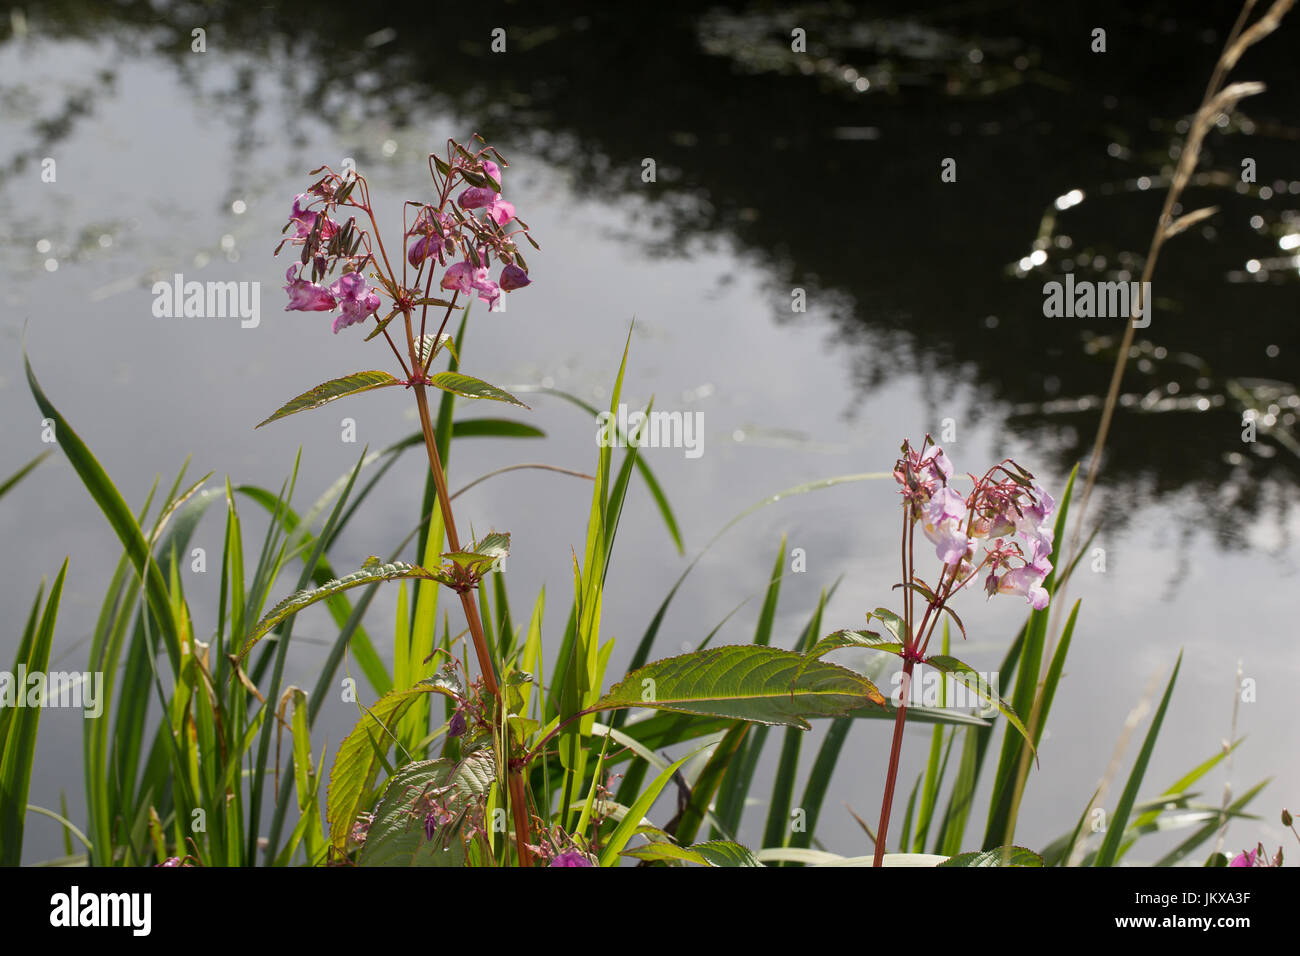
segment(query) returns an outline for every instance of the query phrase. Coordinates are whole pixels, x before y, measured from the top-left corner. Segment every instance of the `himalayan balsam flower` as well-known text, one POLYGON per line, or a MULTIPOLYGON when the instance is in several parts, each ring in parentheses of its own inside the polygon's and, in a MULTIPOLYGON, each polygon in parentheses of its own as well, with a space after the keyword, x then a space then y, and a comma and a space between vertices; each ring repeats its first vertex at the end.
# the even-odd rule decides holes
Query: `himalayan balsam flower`
POLYGON ((1229 863, 1229 867, 1256 867, 1257 850, 1251 850, 1240 854, 1229 863))
POLYGON ((342 314, 335 319, 332 327, 334 333, 338 333, 341 329, 363 321, 378 309, 381 303, 380 296, 374 288, 368 287, 364 278, 359 272, 344 273, 330 286, 329 291, 338 301, 342 308, 342 314))
POLYGON ((1007 571, 999 577, 991 573, 989 587, 990 593, 1006 593, 1024 596, 1029 604, 1036 610, 1044 609, 1049 604, 1049 594, 1041 585, 1053 567, 1048 559, 1051 546, 1036 537, 1029 544, 1030 552, 1023 567, 1014 568, 1007 571))
MULTIPOLYGON (((297 241, 307 239, 315 226, 319 214, 314 211, 301 208, 301 201, 306 198, 306 194, 301 194, 295 197, 291 213, 291 220, 297 224, 297 230, 293 238, 297 241)), ((321 225, 321 239, 326 242, 336 234, 340 228, 339 224, 330 219, 326 218, 321 225)))
POLYGON ((550 863, 549 867, 592 867, 593 863, 586 855, 576 850, 567 850, 556 855, 550 863))
POLYGON ((967 515, 968 509, 965 499, 951 488, 945 487, 932 497, 925 510, 922 528, 929 539, 936 544, 938 557, 947 565, 958 565, 968 553, 968 536, 959 528, 967 515))
MULTIPOLYGON (((484 187, 469 187, 460 194, 457 201, 462 209, 471 210, 481 208, 485 210, 486 215, 499 225, 503 225, 515 217, 515 207, 489 186, 484 187)), ((490 160, 486 160, 482 163, 483 171, 499 184, 501 183, 501 174, 499 166, 490 160)))
POLYGON ((337 304, 334 296, 327 290, 319 285, 295 276, 296 267, 291 266, 285 274, 289 284, 284 287, 289 296, 289 301, 285 308, 286 311, 333 311, 337 304))
POLYGON ((1038 484, 1029 488, 1010 478, 997 483, 990 477, 981 480, 966 498, 948 484, 955 470, 940 446, 918 451, 905 444, 904 455, 893 470, 912 517, 935 546, 935 554, 946 566, 955 567, 954 578, 962 586, 975 574, 977 539, 986 539, 984 562, 990 569, 984 585, 989 596, 1000 593, 1021 595, 1036 610, 1047 606, 1050 596, 1042 585, 1053 568, 1050 560, 1054 531, 1049 521, 1057 503, 1038 484), (1003 541, 1013 533, 1016 539, 1003 541))
POLYGON ((489 270, 485 267, 476 267, 468 261, 461 261, 450 266, 446 271, 440 283, 442 289, 459 291, 468 295, 477 292, 490 311, 494 306, 501 293, 501 288, 489 278, 489 270))

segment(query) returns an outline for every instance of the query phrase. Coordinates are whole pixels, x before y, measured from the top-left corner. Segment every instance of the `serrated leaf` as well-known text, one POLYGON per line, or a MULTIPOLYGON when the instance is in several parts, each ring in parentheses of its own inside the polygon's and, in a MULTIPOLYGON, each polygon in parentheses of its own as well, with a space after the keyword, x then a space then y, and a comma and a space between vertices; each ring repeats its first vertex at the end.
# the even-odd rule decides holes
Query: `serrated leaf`
POLYGON ((882 651, 895 654, 901 653, 902 645, 885 638, 876 632, 866 631, 839 630, 821 639, 810 650, 808 656, 812 659, 817 659, 834 650, 849 647, 882 651))
POLYGON ((258 424, 256 428, 301 411, 316 408, 341 398, 380 388, 401 384, 400 381, 387 372, 374 370, 355 373, 323 383, 287 402, 271 416, 258 424))
MULTIPOLYGON (((432 356, 436 357, 437 353, 443 349, 448 350, 459 363, 459 356, 456 351, 454 337, 451 333, 443 333, 439 336, 428 334, 422 336, 419 343, 419 355, 421 368, 427 366, 431 358, 430 349, 432 349, 432 356)), ((436 303, 438 300, 430 300, 436 303)))
POLYGON ((466 862, 465 844, 462 835, 466 814, 480 797, 486 794, 495 780, 495 764, 490 750, 474 751, 461 761, 442 759, 414 762, 399 770, 390 778, 370 824, 366 841, 358 858, 359 866, 463 866, 466 862), (433 841, 427 839, 424 826, 428 798, 436 794, 439 805, 454 815, 454 819, 435 830, 433 841))
POLYGON ((299 590, 283 600, 262 618, 249 634, 238 656, 241 661, 263 636, 283 621, 307 607, 342 591, 378 582, 409 578, 416 579, 434 580, 443 583, 451 583, 448 575, 440 569, 432 571, 419 566, 399 562, 364 567, 355 572, 327 582, 319 587, 299 590))
POLYGON ((740 844, 730 841, 716 840, 684 847, 669 843, 653 843, 625 851, 623 855, 649 861, 680 862, 716 867, 763 867, 750 850, 740 844))
POLYGON ((492 532, 480 542, 472 544, 469 548, 447 553, 443 556, 459 567, 473 570, 490 567, 509 554, 510 533, 502 533, 492 532))
POLYGON ((877 617, 899 644, 906 644, 908 637, 906 621, 893 612, 884 608, 877 608, 870 616, 877 617))
POLYGON ((446 371, 432 376, 429 381, 433 386, 460 396, 473 399, 487 399, 505 402, 524 408, 529 407, 507 392, 482 380, 457 372, 446 371))
POLYGON ((595 704, 595 710, 642 707, 811 729, 805 717, 839 716, 871 703, 884 706, 884 698, 867 678, 848 669, 821 661, 810 661, 802 654, 777 648, 749 645, 711 648, 655 662, 630 673, 595 704))
POLYGON ((989 850, 960 854, 938 865, 944 867, 1041 867, 1045 865, 1043 859, 1037 854, 1025 848, 1017 846, 1004 846, 989 850))
POLYGON ((368 709, 342 743, 332 765, 327 793, 327 817, 331 845, 340 853, 346 850, 347 842, 365 792, 371 787, 381 765, 380 756, 388 751, 393 729, 407 708, 423 694, 448 691, 433 685, 423 684, 412 688, 392 692, 382 697, 368 709))

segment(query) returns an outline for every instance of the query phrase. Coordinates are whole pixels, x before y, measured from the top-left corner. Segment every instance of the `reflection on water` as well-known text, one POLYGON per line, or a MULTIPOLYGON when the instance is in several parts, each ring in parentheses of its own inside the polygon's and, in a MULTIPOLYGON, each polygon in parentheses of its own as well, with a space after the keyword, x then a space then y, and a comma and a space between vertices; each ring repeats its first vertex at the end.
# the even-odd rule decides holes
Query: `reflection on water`
MULTIPOLYGON (((852 458, 864 441, 896 447, 903 414, 935 430, 948 417, 997 446, 1031 447, 1040 471, 1064 473, 1089 450, 1122 330, 1114 319, 1044 318, 1043 285, 1067 276, 1108 282, 1137 280, 1172 162, 1227 23, 1215 13, 1159 4, 1140 14, 1117 2, 1077 10, 945 7, 943 14, 917 15, 905 4, 876 4, 867 16, 835 3, 793 7, 658 2, 654 16, 562 5, 389 3, 361 29, 354 9, 293 2, 271 5, 50 2, 11 12, 0 52, 4 76, 0 188, 15 208, 0 238, 21 282, 1 294, 24 311, 4 325, 10 343, 37 306, 20 286, 61 268, 90 275, 89 309, 104 307, 182 269, 227 268, 267 274, 266 207, 286 204, 305 170, 318 165, 322 128, 394 188, 416 189, 395 161, 425 148, 429 128, 476 129, 517 161, 541 157, 557 172, 527 185, 562 210, 580 205, 600 229, 577 239, 543 235, 538 284, 566 282, 593 311, 624 321, 624 301, 595 275, 629 258, 661 282, 723 301, 758 303, 740 322, 697 300, 680 306, 716 322, 698 336, 714 352, 696 356, 682 329, 646 321, 645 382, 673 381, 683 404, 713 402, 726 426, 707 443, 722 460, 755 447, 786 455, 842 455, 831 469, 850 473, 880 466, 852 458), (825 357, 787 345, 798 334, 830 342, 851 387, 823 392, 783 379, 789 369, 829 368, 825 357), (46 156, 95 186, 39 207, 28 194, 46 156), (722 350, 740 357, 756 385, 713 392, 722 350), (770 324, 789 354, 755 355, 748 348, 770 324), (1108 23, 1112 52, 1095 56, 1085 42, 1095 21, 1108 23), (222 149, 197 157, 182 144, 216 127, 222 149), (141 113, 104 128, 103 115, 120 102, 141 103, 141 113), (123 88, 140 62, 149 65, 150 86, 123 88), (490 52, 491 29, 508 28, 508 53, 490 52), (830 394, 849 424, 822 425, 830 394), (70 156, 64 145, 89 138, 103 151, 70 156), (134 269, 99 268, 127 247, 134 269), (813 304, 808 315, 790 311, 796 288, 813 304), (191 52, 193 29, 206 29, 207 54, 191 52), (802 30, 809 56, 790 51, 794 31, 802 30), (955 159, 956 182, 941 181, 943 160, 955 159), (655 183, 642 181, 644 159, 655 159, 655 183)), ((1300 240, 1300 182, 1295 181, 1297 77, 1289 61, 1294 24, 1249 54, 1238 73, 1271 86, 1211 135, 1183 212, 1214 205, 1218 211, 1169 243, 1155 279, 1153 321, 1134 342, 1107 451, 1102 515, 1116 528, 1153 501, 1178 512, 1179 533, 1133 525, 1129 531, 1181 555, 1174 576, 1191 580, 1185 528, 1210 529, 1218 547, 1245 549, 1243 579, 1267 572, 1287 535, 1300 471, 1295 316, 1300 240), (1241 182, 1242 158, 1255 160, 1256 182, 1241 182), (1245 421, 1255 425, 1258 441, 1240 441, 1245 421)), ((193 429, 255 461, 243 424, 223 426, 220 408, 193 429)), ((573 351, 569 386, 608 379, 590 335, 573 351)), ((141 383, 146 367, 95 338, 116 383, 141 383)), ((753 474, 755 495, 828 473, 820 462, 813 470, 753 474)), ((296 356, 276 400, 298 390, 320 365, 296 356)), ((270 357, 243 358, 239 381, 269 383, 270 357)), ((0 372, 6 410, 24 402, 10 361, 0 372)), ((1148 599, 1116 584, 1120 618, 1148 599)), ((724 515, 700 506, 695 524, 712 532, 734 509, 724 515)), ((523 361, 513 368, 521 381, 558 373, 523 361)), ((278 312, 278 289, 266 283, 264 313, 278 312)), ((169 357, 193 346, 161 335, 169 357)), ((171 466, 140 450, 146 472, 171 466)), ((588 335, 577 317, 562 332, 588 335)), ((736 489, 715 477, 722 499, 736 489)))

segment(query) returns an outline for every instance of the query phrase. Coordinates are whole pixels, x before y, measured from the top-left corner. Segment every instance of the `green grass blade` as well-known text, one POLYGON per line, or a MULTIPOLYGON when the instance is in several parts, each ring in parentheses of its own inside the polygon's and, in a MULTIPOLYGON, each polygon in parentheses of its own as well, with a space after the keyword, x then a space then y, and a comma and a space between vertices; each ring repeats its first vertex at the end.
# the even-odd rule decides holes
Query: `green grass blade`
MULTIPOLYGON (((15 866, 20 865, 26 809, 42 706, 25 706, 17 709, 7 729, 0 761, 0 866, 15 866)), ((28 673, 46 673, 60 601, 68 566, 66 558, 55 579, 24 664, 28 673)))
POLYGON ((1094 865, 1108 867, 1113 865, 1134 803, 1152 753, 1154 749, 1181 665, 1182 654, 1180 653, 1157 711, 1153 719, 1136 762, 1123 791, 1119 804, 1107 823, 1107 831, 1094 865))
MULTIPOLYGON (((39 454, 20 468, 0 484, 0 499, 48 457, 53 454, 53 448, 39 454)), ((68 856, 72 855, 70 850, 68 856)))

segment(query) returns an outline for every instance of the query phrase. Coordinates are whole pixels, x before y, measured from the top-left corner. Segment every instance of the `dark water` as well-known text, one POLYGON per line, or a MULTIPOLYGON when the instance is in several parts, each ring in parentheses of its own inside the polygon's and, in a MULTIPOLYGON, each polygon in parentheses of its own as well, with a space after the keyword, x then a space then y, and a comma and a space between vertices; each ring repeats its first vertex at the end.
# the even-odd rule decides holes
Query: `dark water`
MULTIPOLYGON (((136 506, 153 480, 194 454, 193 470, 277 487, 301 442, 306 506, 358 457, 415 429, 400 399, 374 396, 252 433, 275 405, 318 381, 384 360, 306 313, 281 313, 283 264, 269 256, 307 169, 353 157, 388 210, 425 195, 424 154, 478 130, 511 160, 507 188, 544 247, 531 258, 535 285, 511 298, 509 312, 472 321, 467 368, 503 385, 546 382, 596 399, 612 379, 629 320, 636 316, 627 401, 705 414, 706 442, 700 459, 661 449, 651 459, 679 513, 689 557, 733 514, 764 495, 817 477, 889 469, 901 438, 955 428, 949 451, 963 471, 1012 454, 1056 489, 1090 448, 1122 327, 1117 319, 1044 318, 1043 284, 1064 274, 1115 282, 1139 278, 1170 165, 1234 14, 1232 4, 1057 7, 959 3, 928 14, 904 5, 678 4, 638 14, 563 4, 385 5, 372 21, 352 7, 53 3, 10 11, 1 46, 0 190, 5 198, 0 470, 5 475, 45 447, 21 370, 21 336, 45 387, 136 506), (150 285, 177 272, 201 280, 262 282, 261 322, 154 319, 150 285), (340 442, 340 415, 357 418, 358 444, 340 442), (808 55, 790 52, 791 29, 806 30, 808 55), (1107 29, 1107 53, 1089 51, 1095 26, 1107 29), (40 182, 44 158, 57 159, 57 182, 40 182), (207 53, 191 52, 193 28, 206 29, 207 53), (495 27, 506 29, 507 52, 490 52, 495 27), (793 289, 805 290, 807 312, 791 311, 793 289), (957 182, 940 181, 946 158, 956 160, 957 182), (642 182, 644 159, 656 161, 657 181, 642 182)), ((1152 325, 1138 332, 1093 509, 1107 570, 1081 575, 1072 594, 1085 602, 1070 667, 1022 817, 1021 842, 1038 846, 1070 827, 1104 771, 1130 709, 1185 648, 1181 681, 1146 789, 1165 787, 1229 735, 1236 668, 1258 683, 1258 702, 1240 705, 1233 789, 1276 777, 1255 806, 1265 819, 1233 827, 1230 843, 1278 842, 1276 808, 1297 801, 1294 623, 1297 381, 1300 178, 1293 22, 1247 55, 1233 76, 1269 84, 1209 137, 1183 212, 1213 204, 1220 212, 1165 247, 1155 277, 1152 325), (1240 440, 1246 412, 1257 416, 1258 442, 1240 440), (1244 158, 1255 160, 1257 183, 1239 181, 1244 158)), ((791 644, 821 591, 843 576, 826 615, 834 628, 889 600, 895 519, 892 487, 868 482, 781 503, 741 525, 702 563, 671 614, 658 650, 693 644, 763 584, 782 533, 810 556, 784 591, 777 641, 791 644)), ((2 595, 12 621, 24 613, 39 578, 73 555, 56 651, 69 668, 80 662, 118 546, 64 460, 54 459, 0 504, 2 595)), ((569 551, 582 538, 588 489, 567 478, 542 475, 495 478, 466 496, 461 520, 515 533, 510 582, 517 615, 547 583, 551 640, 556 640, 569 551)), ((612 678, 683 565, 638 489, 610 578, 605 632, 618 638, 612 678)), ((588 423, 562 403, 538 397, 526 419, 549 432, 544 444, 467 443, 453 464, 453 485, 518 460, 587 468, 594 450, 588 423)), ((874 815, 888 732, 874 724, 853 730, 819 832, 830 850, 866 852, 844 804, 874 815)), ((422 479, 412 457, 341 544, 335 565, 385 552, 410 528, 422 479)), ((47 713, 31 802, 80 811, 79 719, 47 713)), ((966 598, 971 662, 993 667, 1024 606, 966 598)), ((323 618, 301 629, 292 678, 306 684, 330 636, 323 618)), ((59 853, 54 825, 32 820, 25 858, 59 853)), ((211 621, 216 581, 188 584, 197 619, 211 621)), ((751 600, 717 640, 747 641, 758 609, 751 600)), ((324 710, 322 732, 336 742, 352 721, 345 706, 324 710)), ((903 778, 920 770, 925 734, 915 732, 903 778)), ((384 634, 393 596, 376 601, 371 633, 384 634)), ((754 807, 743 836, 757 842, 766 807, 754 807)), ((220 551, 220 525, 204 523, 210 554, 220 551)), ((1203 791, 1215 803, 1226 775, 1216 772, 1203 791)), ((772 766, 752 794, 765 801, 772 766)))

